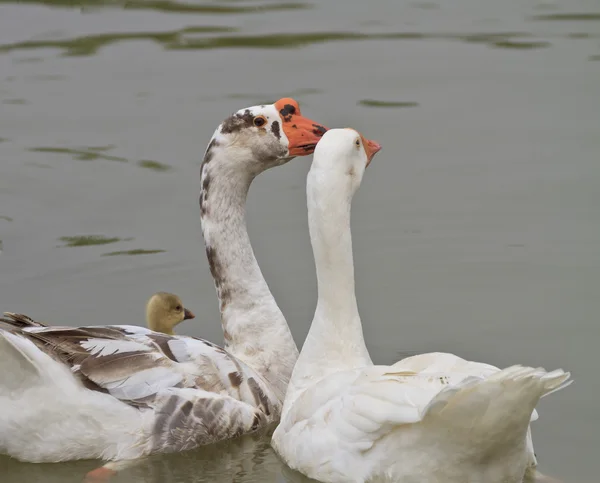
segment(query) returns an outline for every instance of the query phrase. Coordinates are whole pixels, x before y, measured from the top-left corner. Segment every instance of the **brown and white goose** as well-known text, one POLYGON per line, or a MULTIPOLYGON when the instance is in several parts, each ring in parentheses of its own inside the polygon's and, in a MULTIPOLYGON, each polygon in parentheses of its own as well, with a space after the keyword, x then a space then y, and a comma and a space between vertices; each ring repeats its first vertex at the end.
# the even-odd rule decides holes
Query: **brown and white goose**
POLYGON ((53 462, 78 459, 124 460, 138 458, 152 453, 182 451, 256 430, 279 419, 284 395, 298 352, 288 327, 261 273, 249 242, 244 218, 246 194, 254 177, 266 169, 283 164, 294 157, 311 154, 326 128, 301 115, 298 104, 292 99, 282 99, 274 104, 250 107, 234 113, 219 126, 209 144, 202 166, 200 203, 202 226, 210 268, 217 288, 225 337, 225 349, 201 339, 161 333, 137 326, 119 325, 80 327, 49 327, 33 322, 25 324, 8 314, 0 324, 0 452, 28 462, 53 462))

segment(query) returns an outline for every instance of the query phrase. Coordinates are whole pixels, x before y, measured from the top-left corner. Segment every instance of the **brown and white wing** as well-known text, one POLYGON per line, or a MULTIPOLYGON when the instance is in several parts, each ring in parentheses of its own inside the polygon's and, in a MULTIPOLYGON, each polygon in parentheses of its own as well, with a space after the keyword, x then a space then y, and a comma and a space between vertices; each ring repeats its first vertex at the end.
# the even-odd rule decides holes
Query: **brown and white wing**
POLYGON ((160 391, 171 388, 187 388, 231 398, 261 411, 269 421, 279 418, 281 405, 264 380, 249 367, 216 345, 204 340, 190 337, 164 335, 139 326, 126 326, 50 327, 39 325, 33 322, 24 326, 13 326, 20 335, 29 338, 42 350, 69 367, 73 373, 89 389, 107 393, 130 405, 154 408, 157 395, 160 391))
POLYGON ((198 446, 208 444, 242 435, 254 431, 268 423, 266 415, 259 409, 226 395, 186 388, 174 388, 160 391, 154 401, 155 419, 151 441, 152 452, 177 452, 192 449, 198 446))

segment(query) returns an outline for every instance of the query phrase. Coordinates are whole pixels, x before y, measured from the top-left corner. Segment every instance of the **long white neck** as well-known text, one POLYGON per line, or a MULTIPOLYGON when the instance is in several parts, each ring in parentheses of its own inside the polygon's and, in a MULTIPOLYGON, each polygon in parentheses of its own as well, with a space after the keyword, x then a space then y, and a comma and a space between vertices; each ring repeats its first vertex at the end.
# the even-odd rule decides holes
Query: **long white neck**
POLYGON ((318 300, 312 324, 292 376, 286 399, 286 408, 302 390, 331 373, 372 364, 363 336, 362 327, 355 294, 354 271, 350 222, 351 196, 350 187, 343 185, 344 179, 340 180, 334 173, 325 172, 313 167, 308 177, 307 186, 308 221, 316 268, 318 288, 318 300))
POLYGON ((283 400, 293 368, 298 356, 298 351, 286 321, 273 296, 262 274, 251 246, 246 227, 245 212, 247 193, 255 175, 239 168, 245 164, 234 157, 247 154, 220 145, 218 137, 209 144, 201 171, 201 187, 200 200, 202 228, 208 261, 220 302, 221 321, 224 333, 225 349, 260 373, 283 400))

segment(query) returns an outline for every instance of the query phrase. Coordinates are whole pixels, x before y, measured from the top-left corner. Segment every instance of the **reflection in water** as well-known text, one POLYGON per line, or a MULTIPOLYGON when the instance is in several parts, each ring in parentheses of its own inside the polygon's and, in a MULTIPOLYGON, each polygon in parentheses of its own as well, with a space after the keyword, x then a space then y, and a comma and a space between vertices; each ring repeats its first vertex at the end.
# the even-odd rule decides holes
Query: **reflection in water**
POLYGON ((498 48, 513 49, 522 49, 526 50, 537 49, 548 47, 551 45, 549 42, 539 41, 535 42, 531 41, 529 42, 513 41, 505 40, 503 41, 498 41, 491 44, 491 46, 498 48))
POLYGON ((125 238, 125 239, 114 237, 107 237, 100 235, 82 235, 80 236, 64 236, 59 238, 59 240, 65 243, 64 247, 76 247, 96 245, 102 245, 114 243, 122 241, 130 241, 134 238, 125 238))
POLYGON ((532 17, 533 20, 544 21, 600 21, 600 13, 557 13, 555 14, 541 15, 532 17))
POLYGON ((398 107, 417 107, 419 104, 416 102, 405 102, 389 101, 385 101, 369 99, 363 99, 358 102, 359 105, 370 107, 391 107, 389 108, 398 107))
POLYGON ((183 481, 187 483, 202 482, 271 482, 282 481, 279 461, 270 447, 270 435, 273 429, 265 433, 249 435, 242 438, 212 446, 208 446, 191 452, 167 455, 158 455, 147 459, 142 463, 119 474, 118 482, 132 481, 148 483, 163 483, 183 481))
POLYGON ((310 8, 310 5, 302 3, 268 3, 248 5, 219 5, 213 2, 206 2, 199 4, 172 1, 168 0, 17 0, 0 0, 0 3, 40 4, 57 7, 72 7, 86 9, 97 7, 116 7, 131 10, 151 10, 160 12, 181 13, 212 14, 245 14, 262 13, 271 11, 294 10, 310 8))
POLYGON ((112 148, 112 147, 104 147, 74 148, 43 147, 32 147, 28 150, 34 152, 51 153, 68 154, 77 160, 89 161, 94 160, 103 160, 123 162, 129 161, 125 158, 105 154, 101 152, 112 148))
POLYGON ((172 170, 171 166, 157 161, 149 160, 142 160, 137 163, 140 167, 152 170, 159 172, 163 172, 172 170))
MULTIPOLYGON (((153 456, 132 462, 131 466, 121 469, 109 482, 114 483, 136 482, 137 483, 198 483, 202 482, 219 483, 231 482, 240 483, 283 483, 287 482, 307 483, 312 481, 299 474, 284 468, 270 446, 270 437, 274 428, 244 436, 240 438, 188 452, 153 456)), ((0 470, 3 475, 8 475, 8 481, 3 476, 2 483, 42 482, 47 483, 82 483, 85 474, 99 465, 98 461, 84 461, 55 464, 34 464, 22 463, 0 456, 0 470)))
POLYGON ((187 27, 176 31, 158 32, 110 33, 77 37, 72 39, 56 40, 27 41, 4 45, 0 46, 0 52, 9 52, 14 50, 48 48, 55 48, 64 50, 64 55, 71 56, 86 56, 95 54, 101 48, 114 43, 119 42, 133 40, 151 40, 160 44, 167 48, 174 49, 178 45, 186 41, 182 38, 184 34, 195 34, 206 33, 229 32, 236 29, 225 27, 212 27, 198 26, 196 27, 187 27))
POLYGON ((21 50, 45 48, 55 48, 63 50, 63 56, 86 56, 95 54, 102 47, 117 42, 131 40, 151 40, 170 50, 194 50, 232 48, 250 48, 281 49, 306 46, 323 43, 339 41, 380 40, 410 40, 425 39, 450 40, 485 44, 491 47, 510 49, 537 49, 550 46, 550 42, 525 40, 530 34, 514 32, 454 34, 450 33, 426 33, 410 32, 388 33, 326 32, 304 33, 278 33, 258 35, 239 35, 208 37, 190 37, 185 34, 233 31, 237 29, 222 27, 187 27, 176 31, 160 32, 112 33, 84 36, 61 40, 33 40, 0 45, 0 53, 21 50))
POLYGON ((120 251, 109 252, 102 255, 103 256, 109 256, 130 255, 140 255, 149 254, 164 253, 166 250, 158 249, 134 249, 130 250, 120 251))
MULTIPOLYGON (((74 159, 84 161, 88 161, 101 160, 123 162, 124 163, 130 161, 125 158, 104 153, 114 148, 113 144, 108 146, 86 147, 77 148, 55 147, 48 147, 44 146, 31 148, 27 149, 32 152, 36 152, 58 154, 68 154, 74 159)), ((173 167, 165 163, 153 160, 138 160, 137 165, 142 168, 148 169, 157 172, 164 172, 171 171, 173 167)))
MULTIPOLYGON (((319 483, 283 465, 270 447, 271 428, 267 434, 246 435, 242 438, 184 453, 154 456, 139 460, 126 469, 121 470, 109 483, 214 483, 319 483)), ((101 462, 91 461, 80 461, 56 464, 37 464, 21 463, 6 457, 0 456, 0 472, 3 476, 2 483, 21 483, 25 482, 48 483, 82 483, 85 474, 98 466, 101 462)), ((537 478, 535 470, 525 474, 524 483, 559 483, 551 478, 537 478)))

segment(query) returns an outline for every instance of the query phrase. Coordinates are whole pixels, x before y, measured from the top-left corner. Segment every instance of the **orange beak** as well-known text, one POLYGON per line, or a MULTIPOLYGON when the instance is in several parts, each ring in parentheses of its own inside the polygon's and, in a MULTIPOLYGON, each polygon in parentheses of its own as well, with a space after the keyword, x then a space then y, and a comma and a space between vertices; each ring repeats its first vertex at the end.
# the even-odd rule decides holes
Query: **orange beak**
POLYGON ((274 104, 280 115, 283 130, 288 140, 288 148, 290 156, 305 156, 313 153, 317 143, 323 135, 329 129, 301 115, 300 109, 298 104, 294 99, 288 98, 282 98, 274 104))
POLYGON ((184 320, 193 319, 195 318, 195 315, 190 310, 186 309, 184 309, 184 320))
POLYGON ((368 167, 376 153, 382 149, 381 145, 375 141, 371 140, 368 140, 361 135, 362 140, 363 144, 367 157, 367 162, 366 166, 368 167))

